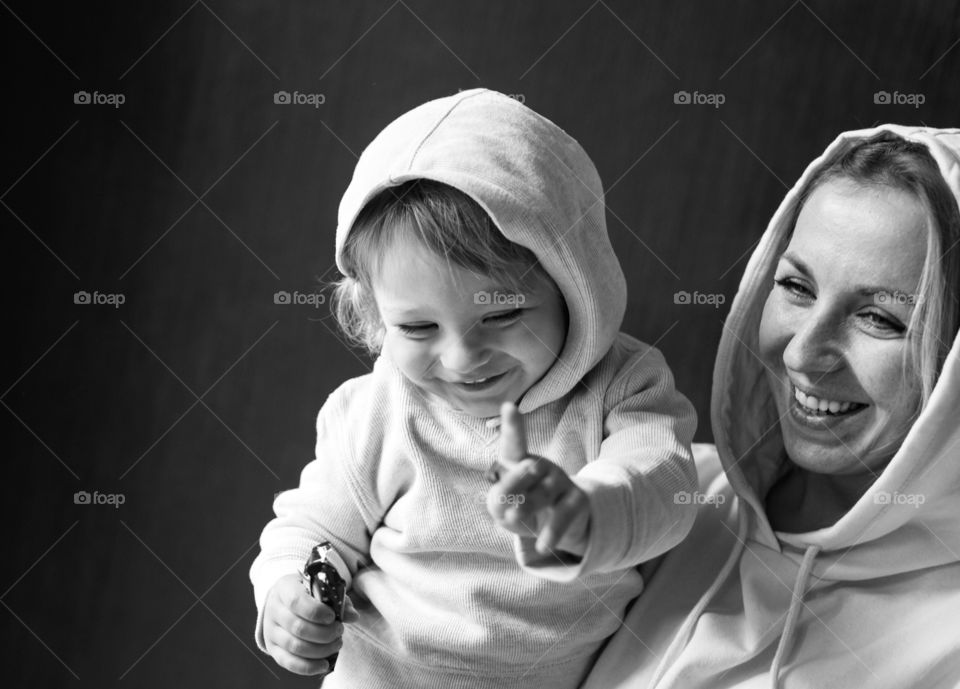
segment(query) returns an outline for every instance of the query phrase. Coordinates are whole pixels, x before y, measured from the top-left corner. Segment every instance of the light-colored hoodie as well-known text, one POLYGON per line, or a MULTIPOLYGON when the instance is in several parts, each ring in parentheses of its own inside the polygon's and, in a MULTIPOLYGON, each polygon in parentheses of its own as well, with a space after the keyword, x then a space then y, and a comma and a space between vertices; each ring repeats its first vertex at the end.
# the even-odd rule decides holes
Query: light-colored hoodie
POLYGON ((721 338, 713 380, 712 421, 716 445, 694 445, 703 490, 699 516, 688 539, 664 558, 621 629, 605 649, 585 687, 589 689, 656 689, 797 688, 943 689, 960 687, 960 339, 956 339, 931 397, 900 448, 867 492, 832 526, 805 533, 774 532, 765 513, 763 497, 779 473, 785 457, 773 399, 762 366, 750 350, 757 351, 760 317, 787 234, 799 190, 832 153, 883 130, 927 146, 955 197, 960 199, 960 131, 887 126, 842 134, 806 171, 778 209, 748 264, 721 338))
POLYGON ((570 318, 564 349, 548 372, 523 395, 518 407, 525 416, 530 451, 562 466, 591 499, 588 548, 581 559, 537 555, 531 538, 514 537, 496 525, 487 512, 484 473, 497 457, 497 424, 458 411, 421 393, 392 363, 388 351, 379 357, 371 374, 346 382, 328 398, 318 417, 316 459, 303 469, 299 488, 281 494, 273 504, 277 517, 264 528, 260 553, 250 570, 259 614, 255 638, 263 651, 263 599, 279 577, 299 571, 313 544, 332 541, 361 619, 347 626, 335 672, 324 681, 324 687, 481 689, 578 686, 603 641, 616 630, 625 607, 644 587, 636 565, 664 553, 687 535, 696 508, 675 497, 696 490, 696 477, 689 446, 696 420, 690 403, 674 389, 670 371, 657 351, 618 331, 626 305, 625 281, 606 234, 603 194, 599 176, 583 149, 559 128, 520 103, 491 91, 472 90, 421 105, 392 122, 364 151, 339 209, 337 259, 358 213, 378 192, 412 179, 431 179, 451 185, 476 199, 507 238, 532 250, 562 292, 570 318))

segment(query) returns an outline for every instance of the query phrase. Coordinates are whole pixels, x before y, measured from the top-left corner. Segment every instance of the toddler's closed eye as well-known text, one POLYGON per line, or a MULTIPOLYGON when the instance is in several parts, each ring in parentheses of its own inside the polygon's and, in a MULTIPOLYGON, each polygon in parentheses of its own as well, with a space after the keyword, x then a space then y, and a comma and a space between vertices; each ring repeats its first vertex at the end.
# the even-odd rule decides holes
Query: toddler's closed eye
POLYGON ((522 315, 523 309, 518 308, 510 311, 485 317, 483 322, 500 324, 507 323, 517 320, 522 315))
POLYGON ((430 323, 426 323, 422 324, 401 324, 396 327, 407 335, 426 335, 437 325, 430 323))

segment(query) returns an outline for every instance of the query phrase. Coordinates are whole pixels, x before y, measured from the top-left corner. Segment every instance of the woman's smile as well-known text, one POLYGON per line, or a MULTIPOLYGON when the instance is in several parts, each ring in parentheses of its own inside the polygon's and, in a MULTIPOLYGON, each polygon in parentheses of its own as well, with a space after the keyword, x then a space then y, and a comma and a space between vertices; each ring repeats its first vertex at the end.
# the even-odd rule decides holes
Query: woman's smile
POLYGON ((800 388, 791 384, 793 395, 792 403, 786 404, 790 411, 788 418, 802 427, 816 431, 829 430, 837 434, 843 424, 851 420, 857 420, 857 415, 866 410, 869 405, 847 400, 832 399, 823 395, 807 394, 800 388))
POLYGON ((794 386, 794 396, 800 407, 807 411, 829 416, 833 416, 857 412, 867 405, 859 405, 855 402, 845 401, 840 401, 813 394, 808 394, 794 386))

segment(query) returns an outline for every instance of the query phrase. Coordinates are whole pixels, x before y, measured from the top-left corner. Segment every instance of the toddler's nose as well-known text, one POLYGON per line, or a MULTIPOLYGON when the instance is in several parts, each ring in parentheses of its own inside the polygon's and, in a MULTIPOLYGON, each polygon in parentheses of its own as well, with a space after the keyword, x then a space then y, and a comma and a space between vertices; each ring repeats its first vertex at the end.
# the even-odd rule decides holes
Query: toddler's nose
POLYGON ((452 339, 444 345, 444 349, 440 357, 442 366, 448 371, 461 376, 465 376, 479 369, 486 364, 490 357, 489 349, 469 335, 452 339))

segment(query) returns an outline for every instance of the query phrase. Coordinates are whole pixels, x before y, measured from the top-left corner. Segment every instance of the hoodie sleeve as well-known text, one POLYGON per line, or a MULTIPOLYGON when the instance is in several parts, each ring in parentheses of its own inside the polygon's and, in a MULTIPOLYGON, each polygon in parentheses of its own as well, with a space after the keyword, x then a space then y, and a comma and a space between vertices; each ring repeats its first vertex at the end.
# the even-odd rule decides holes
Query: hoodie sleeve
POLYGON ((365 483, 356 475, 358 463, 353 460, 344 410, 344 397, 341 389, 330 396, 318 414, 317 427, 316 458, 302 469, 299 487, 279 494, 272 505, 277 516, 265 526, 260 538, 261 551, 251 567, 250 574, 258 613, 255 634, 258 647, 266 653, 263 632, 264 603, 268 592, 280 577, 300 571, 312 548, 320 542, 329 541, 334 547, 333 561, 350 590, 353 575, 368 558, 370 537, 376 523, 375 501, 362 487, 365 483))
POLYGON ((597 458, 580 470, 573 480, 588 496, 590 503, 590 520, 587 550, 581 558, 564 553, 542 555, 535 550, 535 538, 517 538, 517 559, 526 570, 545 578, 567 582, 594 572, 607 572, 632 567, 663 554, 681 542, 692 527, 696 512, 697 475, 690 448, 696 425, 696 414, 690 402, 675 389, 672 375, 659 351, 645 344, 622 364, 607 390, 605 401, 604 437, 597 458))

